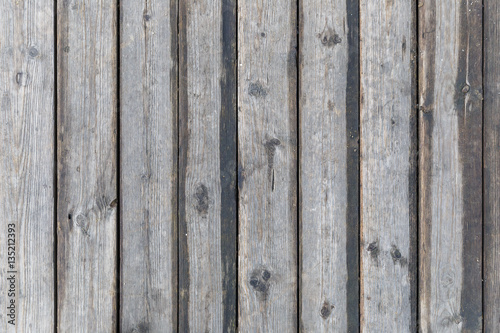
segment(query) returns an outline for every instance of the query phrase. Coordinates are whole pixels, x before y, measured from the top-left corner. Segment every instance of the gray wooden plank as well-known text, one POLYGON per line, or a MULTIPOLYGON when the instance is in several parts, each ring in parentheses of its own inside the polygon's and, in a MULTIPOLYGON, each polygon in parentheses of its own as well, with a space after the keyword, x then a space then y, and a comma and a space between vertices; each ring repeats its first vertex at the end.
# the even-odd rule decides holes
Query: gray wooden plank
POLYGON ((239 210, 239 307, 239 330, 243 332, 290 332, 297 329, 297 132, 297 84, 296 35, 297 7, 295 1, 279 0, 271 2, 240 0, 238 4, 238 80, 239 210))
POLYGON ((116 329, 116 288, 117 260, 116 256, 117 174, 116 166, 117 136, 117 60, 116 1, 101 2, 91 1, 58 1, 57 30, 57 108, 58 188, 57 211, 58 244, 57 251, 58 295, 57 308, 58 330, 62 332, 110 332, 116 329))
POLYGON ((2 223, 0 234, 0 261, 1 265, 0 274, 1 283, 0 294, 0 332, 50 332, 54 330, 54 221, 54 125, 55 117, 54 94, 54 7, 49 0, 16 2, 1 0, 0 5, 0 76, 0 172, 0 219, 2 223))
POLYGON ((179 39, 180 44, 179 139, 179 286, 179 332, 236 332, 236 327, 236 176, 236 168, 235 39, 235 0, 198 1, 190 0, 180 2, 179 39))
POLYGON ((493 0, 484 0, 484 82, 484 122, 483 137, 484 147, 483 157, 484 165, 483 169, 484 175, 484 283, 484 332, 500 332, 500 112, 500 101, 499 97, 500 93, 498 82, 500 82, 500 60, 498 56, 500 52, 500 2, 493 0))
POLYGON ((121 0, 120 5, 120 194, 120 329, 125 332, 164 331, 172 332, 177 329, 177 143, 178 138, 177 125, 177 0, 140 2, 129 0, 121 0))
POLYGON ((420 272, 420 308, 421 330, 425 332, 482 332, 482 284, 481 280, 482 242, 482 67, 481 35, 482 1, 427 1, 419 10, 419 39, 420 57, 419 61, 420 131, 420 191, 421 195, 420 210, 421 223, 420 272))
POLYGON ((300 327, 302 332, 359 332, 358 235, 359 211, 359 182, 358 111, 359 96, 358 1, 308 0, 300 3, 300 50, 299 61, 300 99, 299 103, 300 121, 299 143, 300 195, 300 327))
POLYGON ((416 228, 416 167, 415 152, 416 132, 414 55, 415 2, 410 0, 396 1, 381 1, 361 0, 360 6, 361 36, 361 232, 361 331, 366 332, 416 332, 416 248, 415 244, 416 228))

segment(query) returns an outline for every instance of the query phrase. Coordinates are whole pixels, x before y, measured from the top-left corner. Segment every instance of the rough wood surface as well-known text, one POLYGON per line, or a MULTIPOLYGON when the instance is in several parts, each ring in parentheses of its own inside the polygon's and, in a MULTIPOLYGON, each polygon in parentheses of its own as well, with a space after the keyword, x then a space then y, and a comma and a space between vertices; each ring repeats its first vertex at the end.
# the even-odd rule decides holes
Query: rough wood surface
POLYGON ((180 98, 179 157, 180 161, 179 196, 179 240, 180 244, 179 263, 179 332, 236 332, 236 228, 237 224, 236 209, 236 143, 235 64, 235 0, 200 1, 190 0, 180 2, 180 98))
POLYGON ((0 38, 0 219, 2 227, 0 231, 0 286, 0 332, 52 332, 54 328, 54 192, 54 121, 55 115, 54 96, 54 6, 49 0, 16 2, 0 0, 0 38), (11 300, 15 302, 15 317, 9 317, 11 300))
POLYGON ((358 195, 359 182, 358 113, 359 93, 358 4, 354 1, 339 1, 327 0, 305 1, 300 2, 300 54, 299 58, 300 102, 299 107, 300 117, 300 202, 300 327, 302 332, 359 332, 358 233, 359 210, 358 195))
POLYGON ((500 332, 500 112, 500 84, 500 60, 498 56, 500 52, 500 3, 495 0, 484 0, 484 107, 484 133, 483 137, 484 147, 484 232, 484 331, 489 333, 500 332))
POLYGON ((116 1, 86 1, 58 1, 57 32, 57 98, 58 189, 57 212, 58 243, 57 252, 57 315, 59 332, 110 332, 116 329, 116 311, 117 225, 116 221, 117 209, 117 119, 117 60, 116 1))
POLYGON ((416 332, 416 276, 415 272, 416 200, 416 176, 415 143, 416 139, 414 54, 415 2, 410 0, 396 1, 383 1, 361 0, 360 13, 361 31, 361 210, 361 328, 363 332, 416 332))
POLYGON ((296 31, 297 7, 295 1, 278 0, 271 3, 249 0, 239 0, 238 5, 238 72, 239 202, 239 330, 243 332, 290 332, 297 329, 297 130, 297 88, 296 31))
POLYGON ((421 330, 425 332, 478 332, 482 330, 481 248, 482 185, 481 176, 482 136, 481 11, 481 1, 429 1, 419 8, 420 88, 420 180, 421 201, 420 206, 421 226, 420 241, 420 308, 421 330))
POLYGON ((177 327, 177 156, 178 151, 177 112, 177 0, 140 2, 129 0, 122 0, 120 4, 120 213, 120 249, 120 329, 125 332, 146 332, 175 331, 177 327))

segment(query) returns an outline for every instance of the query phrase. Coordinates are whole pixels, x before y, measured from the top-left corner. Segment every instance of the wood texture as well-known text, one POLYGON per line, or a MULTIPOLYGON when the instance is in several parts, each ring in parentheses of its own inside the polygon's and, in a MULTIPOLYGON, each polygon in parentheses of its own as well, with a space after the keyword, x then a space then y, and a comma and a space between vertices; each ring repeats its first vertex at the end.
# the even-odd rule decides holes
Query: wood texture
POLYGON ((421 226, 420 241, 420 308, 421 328, 423 332, 478 332, 482 330, 482 287, 481 283, 482 239, 482 183, 481 179, 482 139, 482 106, 481 21, 482 5, 480 1, 450 1, 428 1, 419 9, 420 85, 420 168, 421 172, 420 187, 421 199, 420 206, 421 226))
POLYGON ((497 110, 500 110, 500 85, 500 60, 498 56, 500 52, 500 2, 492 0, 484 0, 484 89, 484 124, 483 135, 484 151, 483 155, 484 169, 484 235, 484 325, 484 332, 500 332, 500 327, 500 114, 497 110))
POLYGON ((361 331, 366 332, 416 332, 416 326, 416 245, 416 164, 415 77, 414 72, 415 52, 415 14, 414 1, 381 1, 361 0, 360 12, 361 32, 361 205, 361 331))
POLYGON ((54 8, 51 1, 25 1, 21 3, 3 0, 0 3, 1 12, 0 25, 0 203, 0 218, 2 225, 0 232, 0 281, 0 303, 2 308, 0 312, 0 332, 50 332, 54 330, 54 192, 54 121, 55 115, 54 94, 54 8), (12 299, 15 307, 15 317, 10 316, 12 299))
POLYGON ((295 1, 280 0, 269 3, 259 1, 241 0, 238 5, 238 73, 239 211, 239 330, 243 332, 285 332, 297 330, 297 132, 297 42, 296 37, 297 7, 295 1))
POLYGON ((495 0, 142 0, 38 0, 0 1, 0 223, 0 332, 500 332, 500 59, 500 4, 495 0), (10 301, 15 300, 15 326, 9 323, 10 301), (15 275, 13 295, 10 276, 15 275))
POLYGON ((200 1, 189 0, 180 2, 180 110, 180 133, 179 224, 180 231, 179 276, 179 332, 236 332, 236 231, 237 224, 236 209, 236 157, 235 50, 235 0, 200 1))
POLYGON ((115 1, 58 1, 57 30, 57 94, 58 194, 57 207, 58 237, 57 260, 58 287, 57 315, 59 332, 112 332, 116 327, 117 223, 117 153, 117 44, 116 17, 117 9, 115 1))
POLYGON ((177 157, 178 150, 177 111, 177 1, 148 1, 142 2, 122 0, 120 4, 120 221, 120 260, 120 329, 125 332, 146 332, 175 331, 177 327, 177 157))
POLYGON ((302 332, 359 332, 358 236, 359 206, 358 192, 359 184, 358 112, 359 94, 358 3, 354 1, 337 1, 327 0, 305 1, 300 2, 300 55, 299 59, 300 101, 299 108, 300 116, 299 153, 300 169, 300 283, 300 327, 302 332))

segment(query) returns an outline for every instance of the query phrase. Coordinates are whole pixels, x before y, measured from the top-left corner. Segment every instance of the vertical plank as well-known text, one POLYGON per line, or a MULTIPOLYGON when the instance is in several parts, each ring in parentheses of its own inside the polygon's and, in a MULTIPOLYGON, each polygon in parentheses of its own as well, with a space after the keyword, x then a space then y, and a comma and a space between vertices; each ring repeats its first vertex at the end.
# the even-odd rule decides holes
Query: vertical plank
POLYGON ((307 1, 300 0, 300 52, 299 61, 300 99, 299 103, 300 121, 299 132, 300 192, 300 329, 305 332, 359 332, 358 232, 359 210, 359 149, 358 145, 359 109, 359 31, 358 2, 325 0, 307 1))
POLYGON ((415 35, 415 2, 410 0, 396 1, 381 1, 361 0, 360 12, 361 30, 361 150, 361 286, 361 329, 365 332, 416 332, 416 327, 416 205, 416 152, 415 73, 415 35))
POLYGON ((484 270, 484 332, 500 332, 500 327, 500 112, 500 97, 500 60, 498 56, 500 52, 500 2, 493 0, 484 0, 484 105, 484 130, 483 134, 484 150, 483 158, 484 166, 484 270))
POLYGON ((236 332, 236 210, 236 139, 235 30, 235 0, 200 1, 180 1, 180 40, 179 145, 179 243, 179 332, 236 332))
POLYGON ((57 32, 57 57, 58 61, 57 90, 58 194, 57 207, 58 237, 57 260, 58 284, 58 328, 60 332, 112 332, 116 326, 116 232, 117 196, 116 179, 117 115, 116 84, 117 80, 116 17, 116 1, 58 1, 57 32))
POLYGON ((121 0, 120 5, 120 215, 121 223, 120 235, 121 241, 120 264, 120 329, 125 332, 166 331, 171 332, 177 330, 177 155, 178 151, 177 112, 177 0, 165 1, 143 1, 121 0))
POLYGON ((238 75, 239 201, 239 331, 274 332, 290 332, 297 329, 297 132, 297 63, 296 59, 297 11, 296 1, 278 0, 273 2, 240 0, 238 4, 238 75))
POLYGON ((421 328, 423 332, 477 332, 482 330, 482 284, 481 280, 482 220, 482 54, 481 1, 442 1, 426 0, 419 10, 419 36, 420 58, 419 62, 420 126, 420 168, 421 172, 420 185, 421 200, 420 205, 421 226, 420 269, 420 308, 421 328))
POLYGON ((0 219, 2 226, 0 233, 0 278, 1 282, 0 295, 0 332, 50 332, 54 330, 54 170, 54 125, 55 117, 54 94, 54 7, 49 0, 16 2, 0 0, 0 23, 0 141, 0 219))

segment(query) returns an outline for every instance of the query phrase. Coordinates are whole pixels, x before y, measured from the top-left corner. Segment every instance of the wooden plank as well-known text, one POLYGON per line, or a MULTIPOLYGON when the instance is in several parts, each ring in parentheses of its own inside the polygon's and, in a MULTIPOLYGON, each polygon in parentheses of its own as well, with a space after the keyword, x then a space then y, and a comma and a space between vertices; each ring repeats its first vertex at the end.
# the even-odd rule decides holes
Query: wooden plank
POLYGON ((121 245, 120 260, 120 329, 125 332, 144 332, 175 331, 177 327, 177 157, 178 150, 177 113, 177 0, 140 2, 129 0, 122 0, 120 4, 120 196, 120 233, 121 245))
POLYGON ((360 12, 361 32, 361 217, 361 330, 369 332, 416 332, 416 327, 416 212, 416 160, 415 63, 415 1, 381 1, 361 0, 360 12))
POLYGON ((299 145, 300 179, 300 327, 305 332, 359 332, 359 278, 358 262, 359 184, 359 105, 359 32, 358 1, 308 0, 300 3, 300 54, 299 59, 300 99, 299 103, 300 121, 299 145))
POLYGON ((0 295, 0 332, 50 332, 54 330, 54 177, 54 125, 55 117, 54 94, 54 7, 49 0, 16 2, 1 0, 0 5, 2 16, 0 20, 0 141, 0 218, 2 225, 0 232, 0 278, 1 282, 0 295))
POLYGON ((179 187, 179 228, 180 232, 179 275, 179 332, 236 332, 236 229, 237 225, 236 184, 236 140, 235 29, 235 0, 200 1, 180 1, 180 92, 179 187))
POLYGON ((58 330, 62 332, 110 332, 116 329, 116 288, 117 260, 116 256, 117 228, 117 172, 116 167, 117 153, 117 95, 116 1, 101 2, 84 0, 79 2, 58 1, 57 30, 57 86, 58 198, 57 202, 58 240, 57 254, 58 296, 57 308, 58 330))
POLYGON ((500 115, 498 111, 500 107, 500 91, 498 83, 500 79, 500 60, 498 56, 500 52, 500 2, 492 0, 484 0, 484 81, 484 125, 483 133, 484 151, 483 155, 484 169, 484 254, 484 332, 500 332, 500 327, 500 115))
POLYGON ((238 5, 238 77, 239 195, 239 318, 238 327, 241 332, 290 332, 297 329, 297 161, 297 85, 296 34, 297 10, 296 1, 278 0, 271 3, 248 0, 239 0, 238 5))
POLYGON ((421 328, 423 332, 477 332, 482 330, 482 284, 481 280, 482 242, 482 93, 482 40, 482 5, 481 1, 443 1, 427 0, 419 9, 419 39, 420 57, 419 61, 420 125, 420 191, 421 195, 420 210, 421 221, 420 244, 420 310, 421 328))

